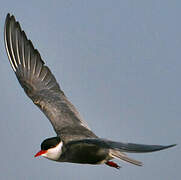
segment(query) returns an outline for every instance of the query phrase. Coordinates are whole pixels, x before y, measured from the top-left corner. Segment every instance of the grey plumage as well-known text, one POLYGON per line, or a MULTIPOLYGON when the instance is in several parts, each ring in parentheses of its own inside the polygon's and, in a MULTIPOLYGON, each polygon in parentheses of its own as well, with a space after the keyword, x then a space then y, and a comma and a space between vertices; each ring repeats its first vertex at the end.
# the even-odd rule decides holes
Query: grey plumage
POLYGON ((84 139, 77 141, 79 140, 69 142, 69 145, 76 144, 89 144, 97 146, 102 149, 108 149, 109 151, 109 156, 115 158, 123 160, 136 165, 141 166, 142 166, 142 162, 138 161, 128 157, 124 152, 135 153, 147 153, 151 152, 158 151, 172 147, 176 145, 177 144, 167 145, 169 146, 155 145, 146 145, 142 144, 126 143, 111 141, 106 139, 98 138, 95 139, 93 138, 89 139, 84 139))
POLYGON ((9 60, 19 82, 28 96, 40 109, 47 117, 50 121, 57 135, 57 137, 46 139, 42 144, 42 150, 34 156, 38 156, 43 153, 47 158, 58 161, 63 162, 98 164, 105 163, 110 166, 119 168, 118 164, 108 161, 114 158, 120 159, 136 165, 141 166, 142 163, 127 156, 124 152, 132 152, 141 153, 157 151, 175 146, 175 144, 167 146, 155 145, 147 145, 116 142, 99 138, 94 134, 83 120, 73 104, 69 101, 60 87, 50 69, 46 66, 37 49, 35 49, 31 41, 27 39, 25 32, 21 30, 19 23, 15 20, 14 16, 8 14, 5 23, 4 35, 5 45, 9 60), (45 154, 50 148, 49 155, 45 154))
POLYGON ((32 100, 44 113, 48 118, 52 124, 57 135, 60 135, 63 140, 72 139, 76 139, 92 137, 97 137, 89 128, 85 122, 81 118, 79 113, 76 109, 66 97, 64 93, 60 88, 54 76, 49 69, 45 64, 40 55, 37 49, 35 49, 31 41, 27 39, 26 34, 22 31, 20 26, 18 22, 16 22, 14 16, 10 16, 9 13, 6 18, 5 25, 4 35, 5 39, 5 45, 8 56, 12 67, 19 81, 25 92, 32 100))

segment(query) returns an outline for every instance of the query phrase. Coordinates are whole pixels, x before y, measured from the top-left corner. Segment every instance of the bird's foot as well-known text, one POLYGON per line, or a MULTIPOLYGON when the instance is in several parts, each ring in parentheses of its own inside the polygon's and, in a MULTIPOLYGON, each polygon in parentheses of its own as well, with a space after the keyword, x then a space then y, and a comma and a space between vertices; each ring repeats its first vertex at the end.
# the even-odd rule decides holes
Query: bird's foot
POLYGON ((111 167, 113 167, 117 169, 120 169, 122 167, 118 165, 114 162, 112 161, 107 161, 105 164, 111 167))

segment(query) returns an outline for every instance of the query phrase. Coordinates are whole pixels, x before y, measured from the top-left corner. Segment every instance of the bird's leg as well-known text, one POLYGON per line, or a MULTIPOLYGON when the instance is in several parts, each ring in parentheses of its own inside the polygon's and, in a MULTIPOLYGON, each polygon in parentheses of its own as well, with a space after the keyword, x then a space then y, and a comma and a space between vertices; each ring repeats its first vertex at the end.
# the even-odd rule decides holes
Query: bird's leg
POLYGON ((111 167, 113 167, 119 169, 120 169, 121 166, 117 165, 115 162, 111 161, 107 161, 105 164, 111 167))

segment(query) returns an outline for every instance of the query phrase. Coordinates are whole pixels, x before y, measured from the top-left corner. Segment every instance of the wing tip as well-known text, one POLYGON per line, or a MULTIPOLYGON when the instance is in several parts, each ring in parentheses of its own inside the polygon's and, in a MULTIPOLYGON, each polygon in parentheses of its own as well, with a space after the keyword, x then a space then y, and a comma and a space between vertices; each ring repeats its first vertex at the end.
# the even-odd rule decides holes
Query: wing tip
POLYGON ((8 28, 10 27, 11 30, 11 24, 14 24, 12 23, 16 24, 16 21, 14 16, 12 14, 11 16, 9 12, 6 17, 4 29, 4 38, 5 46, 7 53, 8 56, 12 67, 15 72, 16 72, 16 66, 15 68, 16 65, 17 64, 12 61, 12 56, 11 58, 12 54, 8 51, 8 49, 7 34, 9 33, 8 28))
POLYGON ((173 144, 165 146, 165 148, 169 148, 179 145, 177 144, 173 144))
POLYGON ((6 18, 6 22, 10 20, 12 20, 16 22, 15 16, 10 14, 11 13, 7 13, 6 18))
POLYGON ((7 12, 6 19, 10 19, 11 16, 9 12, 8 14, 7 12))
MULTIPOLYGON (((15 16, 9 13, 7 13, 5 21, 4 30, 4 39, 5 47, 8 57, 10 64, 18 79, 22 80, 27 82, 29 86, 32 83, 39 89, 37 90, 42 90, 42 88, 47 89, 53 89, 60 90, 60 88, 55 78, 49 69, 48 69, 51 82, 51 86, 47 84, 46 85, 47 81, 42 82, 44 79, 47 73, 47 66, 46 68, 45 63, 42 59, 40 54, 38 50, 34 48, 33 43, 27 38, 26 34, 22 28, 21 27, 20 23, 16 20, 15 16), (32 76, 33 76, 37 79, 32 82, 32 76), (30 74, 35 71, 36 71, 37 74, 30 74), (42 77, 39 77, 40 73, 42 73, 42 77), (36 85, 36 81, 40 82, 36 85), (35 60, 31 60, 31 58, 33 59, 35 60)), ((25 90, 24 83, 26 82, 20 82, 20 83, 25 90)))

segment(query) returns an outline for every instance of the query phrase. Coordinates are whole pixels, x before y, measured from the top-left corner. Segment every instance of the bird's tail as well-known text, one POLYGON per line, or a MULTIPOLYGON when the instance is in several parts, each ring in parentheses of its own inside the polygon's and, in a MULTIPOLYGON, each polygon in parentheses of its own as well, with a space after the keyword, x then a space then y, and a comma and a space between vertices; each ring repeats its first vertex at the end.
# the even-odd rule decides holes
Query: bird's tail
POLYGON ((144 164, 141 162, 136 160, 129 157, 124 153, 119 151, 120 150, 110 149, 109 154, 112 158, 119 159, 133 164, 138 166, 142 166, 144 164))

